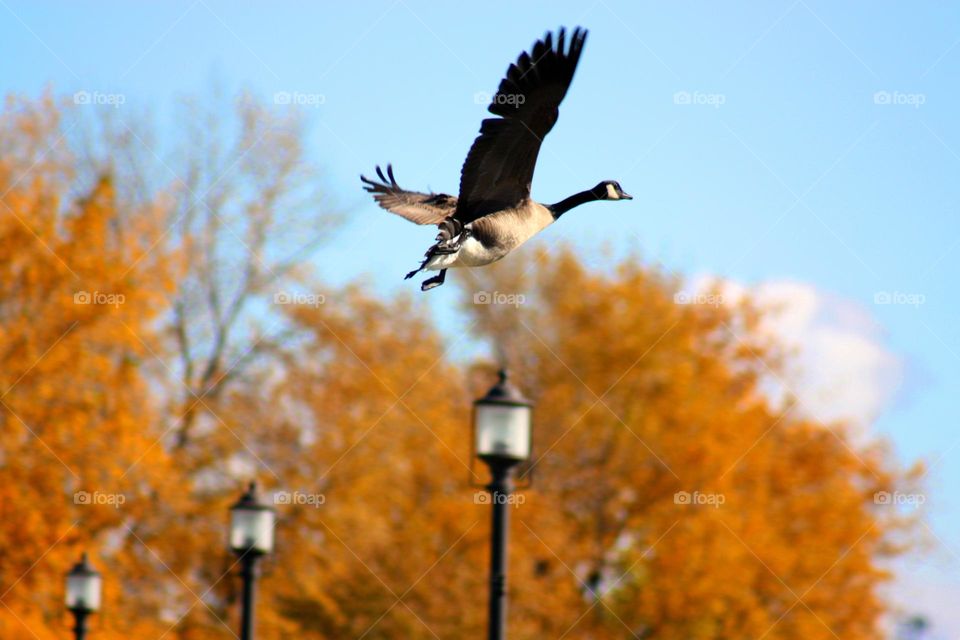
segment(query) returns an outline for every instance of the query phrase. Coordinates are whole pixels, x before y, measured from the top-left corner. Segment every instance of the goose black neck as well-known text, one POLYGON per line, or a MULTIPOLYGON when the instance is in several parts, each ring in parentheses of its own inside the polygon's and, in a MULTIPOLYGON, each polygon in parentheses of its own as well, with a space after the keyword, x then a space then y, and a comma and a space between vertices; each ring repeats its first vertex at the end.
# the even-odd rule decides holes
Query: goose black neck
POLYGON ((555 220, 562 215, 568 211, 580 205, 601 199, 591 190, 586 190, 575 194, 555 204, 548 206, 555 220))

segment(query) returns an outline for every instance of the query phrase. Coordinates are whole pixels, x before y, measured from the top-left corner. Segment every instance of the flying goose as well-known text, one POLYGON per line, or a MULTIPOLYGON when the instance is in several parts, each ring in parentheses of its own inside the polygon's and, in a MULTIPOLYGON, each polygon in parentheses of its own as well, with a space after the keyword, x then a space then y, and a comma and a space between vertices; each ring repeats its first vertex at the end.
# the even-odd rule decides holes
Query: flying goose
POLYGON ((428 249, 420 266, 406 275, 407 280, 423 270, 439 271, 438 275, 425 280, 420 288, 425 291, 443 284, 447 268, 483 266, 499 260, 573 208, 590 201, 631 199, 615 180, 607 180, 552 205, 537 204, 530 196, 531 183, 539 150, 544 136, 553 128, 558 116, 558 108, 568 89, 580 57, 587 34, 586 30, 576 27, 567 43, 565 31, 562 27, 554 40, 552 32, 535 43, 531 53, 522 53, 516 63, 510 66, 488 108, 497 117, 485 119, 462 167, 459 197, 444 194, 407 191, 398 185, 391 165, 387 165, 386 174, 377 166, 378 182, 360 175, 365 188, 382 208, 420 225, 437 225, 440 230, 435 243, 428 249))

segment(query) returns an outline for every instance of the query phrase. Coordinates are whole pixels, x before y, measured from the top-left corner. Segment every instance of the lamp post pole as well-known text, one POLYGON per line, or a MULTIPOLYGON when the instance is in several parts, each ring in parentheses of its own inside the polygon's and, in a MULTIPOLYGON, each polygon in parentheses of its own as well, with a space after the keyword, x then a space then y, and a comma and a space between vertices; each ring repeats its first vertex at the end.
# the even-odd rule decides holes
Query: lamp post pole
POLYGON ((474 402, 473 430, 474 452, 490 469, 490 482, 485 488, 491 497, 491 542, 488 615, 488 640, 502 640, 506 637, 507 573, 509 514, 508 510, 512 504, 511 495, 514 490, 513 474, 517 465, 529 459, 531 451, 532 404, 509 382, 507 372, 501 370, 498 383, 483 397, 474 402))
POLYGON ((229 542, 230 549, 238 556, 241 564, 242 591, 240 640, 253 640, 255 625, 255 592, 257 575, 257 562, 263 556, 271 552, 273 548, 275 513, 271 507, 259 500, 255 483, 250 483, 248 489, 230 509, 231 516, 229 542))
POLYGON ((253 640, 255 601, 255 584, 257 576, 256 564, 258 555, 247 551, 241 558, 242 567, 241 571, 243 586, 240 640, 253 640))
POLYGON ((489 599, 489 623, 488 636, 489 640, 501 640, 505 639, 506 621, 506 586, 507 552, 509 521, 508 498, 513 489, 512 472, 515 461, 490 462, 490 467, 492 479, 487 488, 490 493, 492 506, 489 599))
POLYGON ((75 620, 74 633, 76 640, 83 640, 86 638, 87 630, 87 620, 89 616, 89 612, 82 609, 74 609, 72 612, 75 620))
POLYGON ((102 577, 93 567, 90 563, 87 554, 84 553, 79 562, 75 564, 66 577, 66 595, 65 599, 67 608, 73 615, 75 623, 73 630, 76 640, 85 640, 88 629, 87 623, 91 614, 99 610, 101 601, 102 577))

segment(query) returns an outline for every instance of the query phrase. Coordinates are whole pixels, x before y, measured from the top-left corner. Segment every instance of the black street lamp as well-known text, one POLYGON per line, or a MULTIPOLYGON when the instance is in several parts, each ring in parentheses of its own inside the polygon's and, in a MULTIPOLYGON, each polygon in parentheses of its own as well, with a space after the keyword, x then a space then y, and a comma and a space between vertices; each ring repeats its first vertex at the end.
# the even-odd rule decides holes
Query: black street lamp
POLYGON ((275 515, 274 509, 258 500, 255 482, 251 482, 246 492, 231 508, 229 543, 231 550, 238 555, 242 564, 243 592, 240 640, 252 640, 254 636, 254 591, 257 574, 256 565, 258 559, 272 551, 275 515))
POLYGON ((81 559, 66 576, 66 595, 65 599, 67 609, 73 613, 75 621, 74 631, 76 640, 85 640, 87 629, 87 620, 89 615, 99 610, 101 602, 102 579, 100 574, 89 564, 87 553, 83 553, 81 559))
POLYGON ((498 383, 483 397, 474 402, 473 423, 473 444, 476 456, 488 465, 492 480, 486 488, 490 493, 492 508, 492 528, 489 603, 488 639, 493 640, 504 640, 506 625, 506 571, 509 497, 514 488, 513 473, 516 466, 530 457, 531 445, 532 404, 509 382, 506 370, 500 370, 498 383))

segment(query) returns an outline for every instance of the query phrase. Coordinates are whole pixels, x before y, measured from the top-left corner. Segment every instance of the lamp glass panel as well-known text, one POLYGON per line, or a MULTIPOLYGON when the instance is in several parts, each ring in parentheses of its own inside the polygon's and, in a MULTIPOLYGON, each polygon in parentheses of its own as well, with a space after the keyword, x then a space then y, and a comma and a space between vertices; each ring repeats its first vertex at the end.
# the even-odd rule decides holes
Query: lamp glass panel
POLYGON ((529 406, 478 404, 476 408, 476 450, 479 455, 495 455, 524 460, 530 456, 530 437, 531 411, 529 406))
POLYGON ((83 608, 90 611, 98 611, 101 603, 101 589, 102 583, 101 576, 93 574, 85 575, 67 575, 66 604, 68 609, 83 608))
POLYGON ((273 511, 268 509, 246 509, 241 508, 231 510, 230 548, 239 551, 253 549, 262 553, 268 553, 272 550, 273 544, 274 521, 275 515, 273 511))

